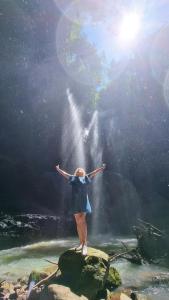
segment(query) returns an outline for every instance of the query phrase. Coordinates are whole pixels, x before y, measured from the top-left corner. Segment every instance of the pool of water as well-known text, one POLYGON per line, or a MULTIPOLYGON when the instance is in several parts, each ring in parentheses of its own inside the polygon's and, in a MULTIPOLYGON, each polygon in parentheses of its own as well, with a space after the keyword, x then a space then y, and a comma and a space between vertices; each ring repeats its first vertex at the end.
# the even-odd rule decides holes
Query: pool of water
MULTIPOLYGON (((0 280, 15 281, 19 278, 27 278, 33 269, 40 270, 49 265, 46 259, 57 263, 60 254, 67 249, 76 246, 78 243, 78 239, 69 237, 65 239, 57 239, 35 243, 24 246, 12 248, 0 251, 0 280)), ((136 266, 125 260, 121 259, 114 262, 113 265, 119 271, 124 287, 133 287, 133 289, 140 291, 146 295, 150 295, 152 299, 164 300, 169 299, 169 285, 160 284, 156 285, 152 284, 150 278, 162 272, 169 272, 166 268, 150 265, 136 266)), ((119 251, 122 246, 122 242, 126 244, 129 247, 133 247, 136 245, 136 241, 133 237, 129 238, 106 236, 98 236, 96 237, 89 237, 89 246, 96 247, 108 252, 115 250, 119 251)))

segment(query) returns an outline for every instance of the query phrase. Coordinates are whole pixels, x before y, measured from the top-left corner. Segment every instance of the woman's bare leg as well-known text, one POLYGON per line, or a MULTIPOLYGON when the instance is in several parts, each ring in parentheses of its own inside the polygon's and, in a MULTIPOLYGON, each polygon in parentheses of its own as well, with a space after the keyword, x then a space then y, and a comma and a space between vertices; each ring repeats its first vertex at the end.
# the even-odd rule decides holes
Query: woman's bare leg
POLYGON ((74 215, 76 222, 77 231, 80 243, 81 245, 83 241, 82 239, 81 226, 80 227, 81 217, 81 213, 76 213, 78 214, 74 214, 74 215))
POLYGON ((87 228, 86 217, 86 213, 78 213, 74 215, 75 217, 77 227, 78 237, 79 235, 80 244, 84 245, 85 244, 87 243, 87 228))
POLYGON ((81 224, 81 228, 82 234, 83 244, 87 244, 87 226, 86 217, 86 213, 83 213, 81 219, 82 217, 81 224))

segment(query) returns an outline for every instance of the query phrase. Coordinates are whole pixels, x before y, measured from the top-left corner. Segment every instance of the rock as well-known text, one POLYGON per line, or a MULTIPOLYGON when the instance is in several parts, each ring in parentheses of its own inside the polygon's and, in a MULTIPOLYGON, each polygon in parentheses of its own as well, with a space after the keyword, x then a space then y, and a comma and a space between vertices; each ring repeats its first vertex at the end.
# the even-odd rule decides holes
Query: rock
POLYGON ((40 288, 36 288, 32 290, 31 291, 28 297, 26 298, 29 300, 39 300, 40 299, 40 295, 42 291, 42 289, 40 288))
POLYGON ((105 282, 105 288, 110 289, 108 290, 112 290, 114 289, 122 284, 121 279, 118 272, 114 267, 110 267, 109 270, 109 272, 107 278, 105 282))
POLYGON ((20 282, 11 283, 11 282, 4 281, 0 286, 0 300, 2 299, 5 300, 9 299, 14 300, 14 299, 21 300, 26 300, 26 294, 25 290, 26 286, 25 287, 20 284, 20 282))
POLYGON ((143 295, 141 294, 129 293, 129 291, 125 291, 127 292, 114 292, 110 293, 106 299, 107 300, 150 300, 152 299, 148 297, 150 296, 143 295))
MULTIPOLYGON (((74 293, 77 297, 84 296, 88 299, 91 300, 95 299, 98 293, 102 292, 107 295, 107 289, 111 290, 117 287, 121 284, 121 280, 119 274, 116 269, 110 266, 109 256, 105 252, 89 247, 87 256, 83 256, 80 251, 75 251, 75 249, 70 249, 64 252, 60 257, 58 262, 58 266, 60 270, 60 274, 50 279, 42 285, 44 287, 44 291, 40 291, 36 289, 32 291, 30 286, 33 281, 33 285, 34 284, 46 277, 51 273, 33 271, 30 275, 29 279, 29 283, 28 300, 41 300, 42 295, 46 293, 52 297, 53 289, 56 288, 58 293, 60 293, 62 285, 62 289, 66 286, 68 290, 64 291, 74 293)), ((56 271, 56 265, 55 268, 56 271)))
POLYGON ((131 300, 131 298, 127 295, 123 293, 119 292, 115 293, 111 293, 106 300, 131 300))
POLYGON ((121 292, 120 299, 121 300, 131 300, 131 298, 126 295, 122 293, 121 292))
POLYGON ((74 249, 70 249, 65 252, 60 256, 59 260, 58 265, 61 271, 61 276, 58 283, 70 286, 76 294, 81 294, 85 296, 90 299, 94 299, 100 290, 106 289, 105 283, 106 285, 112 288, 111 289, 120 285, 121 281, 120 277, 118 273, 114 268, 110 268, 110 273, 109 268, 110 265, 109 260, 109 256, 104 252, 97 249, 92 248, 88 247, 88 256, 82 256, 81 251, 75 251, 74 249))
POLYGON ((56 284, 52 284, 50 285, 44 289, 40 295, 39 300, 88 300, 87 298, 83 296, 79 296, 73 293, 70 289, 70 288, 60 285, 56 284))
POLYGON ((11 293, 12 295, 14 292, 14 288, 13 284, 6 281, 4 281, 0 286, 0 299, 11 299, 9 298, 11 293))
POLYGON ((63 284, 67 284, 77 293, 82 294, 89 298, 94 298, 98 291, 102 289, 104 285, 107 272, 109 265, 108 255, 105 253, 99 250, 91 248, 88 248, 88 255, 83 257, 80 251, 75 251, 74 249, 70 249, 65 252, 60 256, 58 264, 61 271, 62 277, 64 279, 63 284))
POLYGON ((35 284, 41 280, 47 277, 48 275, 47 273, 43 271, 41 272, 34 270, 33 270, 30 275, 28 281, 28 287, 33 280, 35 283, 35 284))
MULTIPOLYGON (((36 298, 37 298, 37 295, 33 295, 36 293, 32 292, 32 294, 31 292, 33 288, 37 282, 38 282, 46 278, 58 268, 56 265, 51 265, 47 267, 42 271, 40 273, 39 271, 35 271, 35 270, 31 272, 31 273, 28 280, 28 289, 27 296, 29 299, 30 293, 31 293, 31 297, 36 298)), ((48 283, 47 281, 46 284, 48 283)))
POLYGON ((0 292, 0 298, 2 298, 6 295, 5 294, 4 292, 0 292))
POLYGON ((16 284, 14 287, 14 291, 19 290, 23 287, 19 284, 16 284))
POLYGON ((18 295, 16 294, 18 293, 12 293, 11 295, 10 293, 9 299, 12 300, 16 300, 18 295))
POLYGON ((29 277, 28 282, 28 297, 30 293, 30 292, 35 284, 43 279, 45 279, 47 277, 57 269, 57 266, 55 265, 51 265, 45 268, 41 271, 35 271, 37 270, 32 271, 29 277))
POLYGON ((17 283, 21 285, 22 285, 22 286, 27 284, 27 277, 25 276, 26 277, 18 278, 17 283))
POLYGON ((158 263, 156 264, 165 266, 169 264, 169 236, 165 233, 151 224, 139 219, 138 225, 133 227, 134 232, 137 238, 138 245, 137 246, 138 251, 145 262, 152 263, 158 263))
POLYGON ((1 288, 1 291, 4 291, 6 293, 13 293, 14 291, 14 285, 12 283, 5 281, 1 284, 0 290, 1 288))
POLYGON ((32 281, 34 281, 36 283, 45 278, 52 273, 57 269, 57 266, 55 265, 51 265, 43 269, 43 271, 41 271, 33 270, 29 276, 28 283, 28 287, 30 283, 32 281))
POLYGON ((27 296, 25 295, 19 295, 17 299, 18 300, 27 300, 27 296))
POLYGON ((121 299, 120 296, 126 294, 124 295, 129 297, 127 298, 134 300, 138 300, 136 299, 138 298, 134 299, 131 297, 131 293, 132 293, 130 289, 120 289, 122 288, 118 289, 118 291, 112 292, 111 291, 107 289, 102 291, 97 294, 97 299, 114 300, 119 300, 121 299))
POLYGON ((132 300, 130 297, 123 293, 112 293, 105 299, 108 300, 132 300))
POLYGON ((73 272, 74 275, 79 274, 81 271, 84 265, 86 265, 86 260, 88 260, 88 257, 96 257, 102 259, 105 264, 108 264, 109 260, 109 256, 104 252, 100 250, 88 247, 88 254, 87 256, 83 256, 81 255, 81 251, 75 251, 75 249, 73 248, 68 250, 61 255, 59 259, 58 265, 60 270, 63 275, 69 274, 73 272))
POLYGON ((130 296, 132 300, 138 300, 138 297, 136 293, 135 292, 131 292, 130 296))

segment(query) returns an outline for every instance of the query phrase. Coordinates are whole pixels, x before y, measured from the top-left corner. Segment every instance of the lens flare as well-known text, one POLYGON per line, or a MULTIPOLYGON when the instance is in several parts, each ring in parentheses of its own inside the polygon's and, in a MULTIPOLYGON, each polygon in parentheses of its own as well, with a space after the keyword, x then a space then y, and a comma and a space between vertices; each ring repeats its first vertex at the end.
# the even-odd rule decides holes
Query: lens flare
POLYGON ((118 38, 121 43, 128 43, 134 40, 138 34, 140 30, 141 24, 141 20, 139 14, 135 13, 137 12, 132 12, 130 13, 129 13, 123 17, 121 24, 119 28, 119 31, 118 38))

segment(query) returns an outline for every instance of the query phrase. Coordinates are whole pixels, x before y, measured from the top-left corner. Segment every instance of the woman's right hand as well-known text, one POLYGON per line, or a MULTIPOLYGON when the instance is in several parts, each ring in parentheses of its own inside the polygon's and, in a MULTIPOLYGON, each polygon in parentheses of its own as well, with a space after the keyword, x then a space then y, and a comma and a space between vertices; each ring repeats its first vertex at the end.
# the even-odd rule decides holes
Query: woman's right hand
POLYGON ((57 166, 56 164, 56 170, 59 170, 60 169, 58 164, 57 166))

